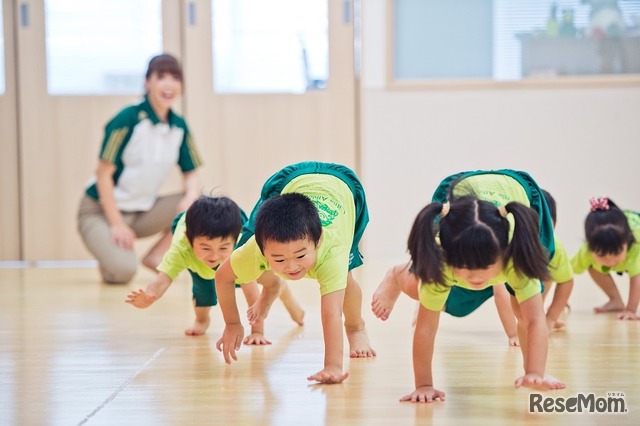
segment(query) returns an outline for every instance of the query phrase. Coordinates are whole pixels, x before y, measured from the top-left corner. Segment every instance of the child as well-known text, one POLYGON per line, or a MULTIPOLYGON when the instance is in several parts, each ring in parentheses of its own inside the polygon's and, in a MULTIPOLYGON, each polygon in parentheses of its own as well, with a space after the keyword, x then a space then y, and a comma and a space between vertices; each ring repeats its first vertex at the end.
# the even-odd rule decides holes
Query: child
MULTIPOLYGON (((139 308, 147 308, 163 295, 173 281, 183 269, 188 269, 193 281, 193 298, 196 319, 192 327, 185 330, 185 335, 196 336, 205 334, 210 322, 210 308, 218 303, 215 288, 216 268, 231 255, 243 224, 242 212, 235 202, 226 197, 214 197, 200 196, 186 212, 178 215, 174 221, 173 228, 174 233, 170 248, 165 255, 154 280, 143 290, 132 291, 125 301, 139 308)), ((243 342, 256 345, 271 344, 264 338, 263 321, 256 321, 253 325, 251 334, 243 342)), ((283 300, 293 319, 301 325, 304 313, 287 291, 283 300)), ((254 304, 260 294, 256 282, 242 286, 248 305, 254 304)))
POLYGON ((594 308, 596 313, 609 312, 622 312, 616 316, 620 319, 638 320, 640 318, 636 313, 640 297, 640 248, 636 242, 640 237, 640 213, 622 210, 611 200, 606 197, 594 198, 590 199, 591 205, 591 210, 585 221, 585 229, 586 241, 571 260, 571 264, 576 274, 580 274, 587 270, 593 279, 609 298, 608 302, 601 306, 594 308), (626 307, 610 273, 612 271, 621 274, 626 271, 630 278, 629 298, 626 307))
MULTIPOLYGON (((552 302, 547 310, 546 317, 547 325, 550 332, 562 328, 567 324, 559 319, 564 310, 568 308, 568 301, 573 288, 573 273, 567 252, 555 233, 555 229, 557 217, 555 200, 548 191, 541 189, 548 206, 554 229, 554 236, 555 252, 548 267, 551 280, 544 282, 544 290, 542 294, 543 302, 553 286, 554 282, 559 284, 556 288, 552 302)), ((510 346, 520 346, 517 334, 517 326, 511 306, 509 293, 504 285, 496 285, 492 288, 497 309, 510 346)), ((461 294, 474 291, 455 286, 451 290, 449 297, 454 300, 461 294)), ((444 310, 450 313, 449 309, 444 310)))
POLYGON ((263 187, 261 197, 244 228, 240 246, 219 268, 216 285, 226 326, 217 348, 222 352, 227 363, 234 359, 244 332, 238 312, 233 289, 234 282, 250 282, 257 279, 264 287, 259 299, 247 312, 250 324, 265 318, 282 282, 279 276, 292 281, 308 277, 318 280, 321 296, 321 311, 325 347, 324 368, 307 379, 323 383, 341 383, 349 374, 343 371, 343 351, 342 316, 344 311, 344 326, 350 346, 350 357, 372 357, 376 355, 369 342, 361 312, 362 291, 350 271, 364 262, 357 247, 369 219, 364 191, 356 175, 347 167, 329 163, 305 162, 288 166, 270 177, 263 187))
POLYGON ((448 199, 444 203, 435 201, 427 205, 417 216, 408 240, 411 264, 392 267, 372 297, 372 309, 377 318, 387 319, 399 294, 403 291, 421 303, 414 335, 414 360, 415 390, 400 401, 431 402, 436 399, 444 400, 445 394, 434 387, 431 364, 440 311, 446 307, 462 312, 466 309, 474 309, 490 296, 491 286, 507 283, 513 309, 518 320, 517 327, 523 358, 525 374, 515 381, 515 385, 544 390, 565 388, 563 383, 545 373, 548 333, 541 296, 541 281, 548 278, 548 256, 554 252, 553 229, 544 197, 534 180, 527 173, 510 170, 461 172, 444 180, 437 189, 433 199, 448 199), (476 291, 479 301, 447 299, 451 290, 455 285, 476 291), (459 301, 467 306, 456 306, 459 301))
POLYGON ((186 210, 201 192, 196 170, 202 163, 185 120, 170 108, 182 92, 183 74, 178 60, 171 55, 163 54, 154 57, 150 60, 146 74, 144 98, 139 102, 123 109, 107 124, 95 176, 86 189, 78 210, 78 229, 85 245, 98 261, 103 281, 110 284, 124 284, 129 282, 136 273, 138 262, 134 248, 134 241, 139 238, 160 234, 158 241, 142 259, 142 264, 154 271, 171 243, 170 225, 176 213, 186 210), (157 194, 176 164, 183 174, 183 193, 161 196, 157 194))

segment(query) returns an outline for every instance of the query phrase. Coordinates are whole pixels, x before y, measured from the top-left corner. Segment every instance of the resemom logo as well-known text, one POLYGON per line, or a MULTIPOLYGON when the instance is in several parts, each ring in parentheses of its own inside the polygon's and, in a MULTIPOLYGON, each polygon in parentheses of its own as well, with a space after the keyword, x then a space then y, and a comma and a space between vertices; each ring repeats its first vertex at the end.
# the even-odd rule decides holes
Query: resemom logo
POLYGON ((581 393, 567 398, 563 397, 545 397, 541 394, 535 393, 530 394, 528 408, 530 413, 616 413, 628 413, 624 392, 606 392, 605 396, 597 396, 593 393, 581 393))

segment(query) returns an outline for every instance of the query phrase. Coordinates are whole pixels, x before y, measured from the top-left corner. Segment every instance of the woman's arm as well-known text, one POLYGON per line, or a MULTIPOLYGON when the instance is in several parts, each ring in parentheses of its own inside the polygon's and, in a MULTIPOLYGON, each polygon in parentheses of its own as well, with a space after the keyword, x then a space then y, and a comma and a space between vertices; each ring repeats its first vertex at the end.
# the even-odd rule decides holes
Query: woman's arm
POLYGON ((128 250, 132 250, 136 236, 134 231, 126 224, 121 213, 117 207, 114 195, 114 185, 113 178, 116 168, 115 164, 100 160, 96 172, 96 184, 101 205, 110 227, 111 231, 112 241, 120 247, 128 250))

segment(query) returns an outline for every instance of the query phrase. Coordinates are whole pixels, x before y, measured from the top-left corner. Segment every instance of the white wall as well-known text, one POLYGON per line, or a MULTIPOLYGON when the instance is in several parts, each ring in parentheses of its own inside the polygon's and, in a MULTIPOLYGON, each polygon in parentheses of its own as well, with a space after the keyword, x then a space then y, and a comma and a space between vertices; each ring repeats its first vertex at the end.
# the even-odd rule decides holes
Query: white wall
POLYGON ((640 87, 576 88, 468 90, 425 89, 420 91, 386 89, 386 0, 367 0, 362 6, 362 165, 362 175, 368 198, 371 220, 364 241, 365 261, 389 264, 406 259, 406 240, 415 215, 429 200, 437 184, 447 175, 466 170, 504 168, 526 170, 555 197, 558 205, 558 233, 571 255, 583 240, 583 220, 588 211, 588 197, 608 195, 623 208, 640 210, 640 87))

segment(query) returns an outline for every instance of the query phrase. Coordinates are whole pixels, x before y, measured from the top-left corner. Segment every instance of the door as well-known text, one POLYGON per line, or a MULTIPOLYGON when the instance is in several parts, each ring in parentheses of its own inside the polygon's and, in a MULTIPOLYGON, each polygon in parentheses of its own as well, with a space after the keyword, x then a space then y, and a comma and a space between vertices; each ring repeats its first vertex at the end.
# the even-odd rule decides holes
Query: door
POLYGON ((3 0, 0 4, 0 153, 0 213, 0 260, 20 260, 20 246, 18 174, 18 140, 17 131, 15 57, 13 34, 13 2, 9 0, 3 0))
POLYGON ((180 3, 168 0, 142 1, 123 0, 104 2, 97 0, 78 2, 74 0, 25 0, 18 3, 17 55, 19 75, 20 180, 23 254, 25 260, 72 259, 90 258, 76 230, 76 215, 78 204, 88 181, 95 171, 105 123, 123 107, 143 95, 144 74, 148 60, 162 50, 180 57, 180 3), (119 66, 110 63, 111 54, 118 50, 132 61, 119 66), (146 52, 131 51, 137 46, 152 46, 146 52), (90 74, 106 64, 106 70, 98 76, 90 74), (148 25, 155 30, 146 31, 142 25, 148 25), (132 80, 136 86, 130 90, 132 80))
POLYGON ((290 163, 312 160, 342 163, 357 170, 356 114, 356 88, 354 74, 354 48, 353 3, 342 0, 297 1, 289 0, 186 0, 185 4, 184 59, 186 77, 185 94, 185 113, 206 163, 202 173, 206 190, 231 196, 245 209, 251 209, 265 180, 276 171, 290 163), (295 24, 294 30, 285 29, 291 23, 295 24), (266 81, 269 73, 273 82, 266 81), (237 83, 244 76, 244 84, 237 83))

